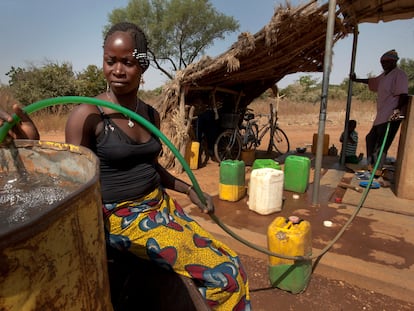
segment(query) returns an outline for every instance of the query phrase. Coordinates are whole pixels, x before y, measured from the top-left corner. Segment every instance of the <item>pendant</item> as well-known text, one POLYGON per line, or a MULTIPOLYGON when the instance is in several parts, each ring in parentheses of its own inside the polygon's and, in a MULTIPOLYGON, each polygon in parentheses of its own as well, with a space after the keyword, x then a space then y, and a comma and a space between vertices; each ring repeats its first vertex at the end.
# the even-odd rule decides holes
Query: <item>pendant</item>
POLYGON ((134 127, 134 122, 130 119, 129 118, 128 125, 131 129, 132 128, 134 127))

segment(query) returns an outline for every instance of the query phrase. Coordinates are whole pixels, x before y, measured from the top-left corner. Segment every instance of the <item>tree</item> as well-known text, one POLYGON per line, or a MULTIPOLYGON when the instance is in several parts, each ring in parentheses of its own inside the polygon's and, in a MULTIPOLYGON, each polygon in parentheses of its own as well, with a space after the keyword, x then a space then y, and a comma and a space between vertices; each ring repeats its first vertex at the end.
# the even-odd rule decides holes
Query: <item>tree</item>
POLYGON ((77 74, 76 81, 76 95, 81 96, 93 97, 103 92, 106 88, 106 81, 103 72, 102 68, 99 68, 95 65, 89 65, 85 70, 77 74))
POLYGON ((301 76, 298 81, 303 88, 304 86, 305 91, 309 91, 314 88, 317 87, 318 81, 320 79, 314 78, 313 79, 311 75, 303 75, 305 76, 301 76))
MULTIPOLYGON (((376 93, 369 90, 368 86, 366 84, 360 83, 353 83, 352 86, 352 96, 362 101, 370 101, 375 102, 376 100, 376 93)), ((350 82, 349 78, 345 78, 341 84, 340 85, 341 89, 345 92, 346 96, 344 97, 346 98, 348 91, 349 82, 350 82)), ((367 77, 374 77, 373 73, 369 73, 367 77)))
POLYGON ((9 85, 14 97, 21 103, 24 105, 28 105, 34 102, 47 98, 62 96, 67 96, 76 94, 75 81, 75 76, 70 63, 66 63, 60 64, 50 62, 39 68, 34 66, 27 69, 18 67, 19 68, 12 67, 10 71, 6 74, 10 77, 9 85))
POLYGON ((219 39, 224 39, 225 32, 233 32, 239 29, 239 23, 234 19, 215 10, 209 0, 130 0, 126 8, 120 8, 113 10, 109 16, 109 20, 110 24, 105 27, 106 31, 112 25, 119 22, 126 21, 133 22, 139 25, 147 35, 149 40, 149 52, 152 59, 152 65, 172 80, 176 71, 184 68, 193 62, 204 53, 207 48, 213 44, 214 40, 219 39))
POLYGON ((285 89, 281 90, 281 94, 286 95, 286 97, 293 101, 308 102, 317 103, 320 99, 321 86, 318 82, 318 78, 314 78, 310 75, 303 75, 297 80, 292 84, 288 85, 285 89))

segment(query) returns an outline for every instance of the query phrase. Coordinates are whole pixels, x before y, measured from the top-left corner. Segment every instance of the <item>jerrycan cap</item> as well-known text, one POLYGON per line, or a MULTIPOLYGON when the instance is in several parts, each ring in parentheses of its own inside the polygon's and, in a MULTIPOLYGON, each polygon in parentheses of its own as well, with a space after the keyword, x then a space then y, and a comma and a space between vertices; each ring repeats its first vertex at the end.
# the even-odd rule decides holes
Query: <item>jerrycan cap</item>
POLYGON ((288 221, 289 221, 293 224, 298 224, 300 222, 300 218, 297 216, 290 216, 288 217, 288 221))

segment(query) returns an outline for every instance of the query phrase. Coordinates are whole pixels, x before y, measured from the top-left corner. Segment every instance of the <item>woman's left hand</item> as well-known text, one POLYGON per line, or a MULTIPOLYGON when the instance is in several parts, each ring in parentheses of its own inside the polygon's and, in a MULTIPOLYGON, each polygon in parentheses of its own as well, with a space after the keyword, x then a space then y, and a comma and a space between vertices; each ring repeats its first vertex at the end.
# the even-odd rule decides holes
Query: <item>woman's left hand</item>
POLYGON ((206 193, 203 193, 206 203, 207 204, 203 204, 198 196, 196 191, 192 188, 188 194, 190 199, 193 203, 199 207, 202 212, 207 214, 210 213, 214 212, 214 208, 213 201, 210 195, 206 193))

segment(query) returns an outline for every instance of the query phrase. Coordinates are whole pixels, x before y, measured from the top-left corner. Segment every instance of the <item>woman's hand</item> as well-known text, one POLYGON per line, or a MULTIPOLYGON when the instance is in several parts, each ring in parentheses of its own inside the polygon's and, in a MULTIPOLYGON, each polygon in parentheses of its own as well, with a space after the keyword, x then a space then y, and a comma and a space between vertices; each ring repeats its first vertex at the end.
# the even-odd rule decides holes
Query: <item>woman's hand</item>
POLYGON ((405 118, 401 113, 400 109, 396 109, 398 108, 394 109, 392 115, 389 117, 389 121, 394 121, 401 120, 405 118))
MULTIPOLYGON (((38 140, 40 137, 39 133, 31 118, 28 116, 18 104, 14 104, 13 109, 14 113, 20 118, 20 121, 16 123, 16 124, 8 133, 11 138, 16 139, 29 139, 38 140)), ((6 122, 12 122, 13 120, 12 115, 5 111, 0 110, 0 126, 2 126, 6 120, 6 122)))
POLYGON ((202 212, 207 214, 210 213, 214 212, 214 208, 213 201, 211 197, 211 196, 206 193, 203 193, 206 203, 207 204, 203 204, 200 200, 198 196, 196 191, 192 188, 188 194, 190 199, 193 203, 199 207, 202 212))

